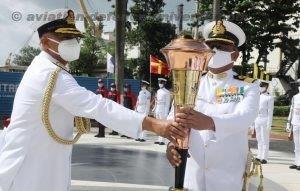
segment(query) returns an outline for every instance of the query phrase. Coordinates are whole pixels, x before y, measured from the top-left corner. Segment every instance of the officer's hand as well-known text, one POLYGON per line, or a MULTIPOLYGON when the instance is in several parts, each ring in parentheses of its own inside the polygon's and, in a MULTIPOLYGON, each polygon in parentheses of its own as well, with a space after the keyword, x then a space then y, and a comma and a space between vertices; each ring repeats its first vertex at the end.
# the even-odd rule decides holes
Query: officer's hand
POLYGON ((180 108, 180 109, 176 111, 175 120, 177 122, 181 125, 188 128, 192 128, 198 130, 211 130, 215 131, 215 125, 212 118, 200 112, 198 112, 193 109, 189 107, 183 107, 185 108, 180 108))
POLYGON ((181 157, 179 153, 176 150, 174 144, 170 143, 169 143, 167 147, 166 154, 167 158, 172 166, 175 167, 175 166, 179 166, 182 161, 181 162, 181 157))
POLYGON ((162 128, 162 132, 161 136, 166 138, 171 141, 174 145, 178 146, 176 139, 184 140, 188 135, 189 129, 185 128, 178 123, 173 121, 167 121, 164 128, 163 126, 162 128))

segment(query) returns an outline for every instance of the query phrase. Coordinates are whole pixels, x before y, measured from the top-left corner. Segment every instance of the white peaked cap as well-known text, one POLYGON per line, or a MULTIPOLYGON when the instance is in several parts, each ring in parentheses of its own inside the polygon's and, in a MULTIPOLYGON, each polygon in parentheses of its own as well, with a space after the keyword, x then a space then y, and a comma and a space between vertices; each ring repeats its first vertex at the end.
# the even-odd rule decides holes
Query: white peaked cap
POLYGON ((206 41, 222 41, 226 42, 233 43, 237 46, 240 46, 244 44, 246 39, 246 36, 243 30, 237 25, 229 21, 224 20, 220 20, 218 21, 214 21, 209 23, 204 26, 203 31, 203 36, 206 41), (225 31, 221 30, 213 30, 216 29, 215 26, 221 26, 221 29, 225 29, 225 31), (219 24, 223 22, 223 26, 222 24, 219 24))

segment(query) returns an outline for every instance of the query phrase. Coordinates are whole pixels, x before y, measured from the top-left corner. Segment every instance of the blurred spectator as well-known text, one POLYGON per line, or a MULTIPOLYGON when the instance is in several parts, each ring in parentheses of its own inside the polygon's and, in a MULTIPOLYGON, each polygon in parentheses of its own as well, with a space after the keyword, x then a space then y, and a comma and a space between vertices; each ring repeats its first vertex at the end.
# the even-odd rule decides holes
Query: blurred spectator
MULTIPOLYGON (((107 98, 114 101, 118 103, 120 103, 120 95, 118 91, 116 89, 116 85, 115 83, 111 83, 110 88, 110 92, 109 90, 107 98)), ((109 132, 109 135, 118 135, 118 132, 114 131, 113 130, 110 134, 109 132)))
MULTIPOLYGON (((104 82, 102 79, 99 79, 98 82, 98 89, 96 90, 96 94, 98 94, 103 95, 101 96, 107 98, 108 94, 108 89, 105 87, 104 82)), ((106 128, 105 126, 98 122, 97 123, 99 128, 98 133, 98 134, 94 136, 99 138, 101 137, 105 137, 105 128, 106 128)))

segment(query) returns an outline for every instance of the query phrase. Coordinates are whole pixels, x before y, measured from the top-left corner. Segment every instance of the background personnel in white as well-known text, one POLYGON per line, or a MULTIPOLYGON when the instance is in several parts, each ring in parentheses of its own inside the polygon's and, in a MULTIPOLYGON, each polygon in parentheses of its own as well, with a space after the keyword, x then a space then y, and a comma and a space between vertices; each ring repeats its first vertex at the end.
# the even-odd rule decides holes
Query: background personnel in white
MULTIPOLYGON (((177 113, 175 121, 191 128, 189 144, 189 150, 190 158, 187 159, 187 164, 185 178, 185 187, 190 191, 241 191, 243 184, 243 175, 245 171, 248 149, 248 128, 253 122, 258 113, 259 95, 258 83, 249 83, 234 78, 232 69, 234 61, 238 58, 239 54, 237 47, 242 45, 245 41, 245 35, 242 29, 235 24, 227 21, 214 21, 204 26, 203 35, 207 44, 215 53, 208 63, 208 73, 201 78, 200 85, 196 101, 196 105, 194 109, 188 109, 177 113)), ((170 162, 174 166, 180 164, 181 161, 176 150, 172 144, 168 144, 167 151, 167 156, 170 162)))
POLYGON ((288 119, 287 127, 287 131, 292 131, 293 135, 294 146, 295 158, 294 164, 288 168, 300 170, 300 87, 298 87, 299 93, 294 96, 293 97, 292 99, 290 111, 288 119))
POLYGON ((104 125, 109 127, 123 134, 133 137, 137 137, 141 130, 146 130, 153 131, 172 140, 171 136, 176 137, 184 132, 177 129, 176 122, 172 127, 170 122, 154 119, 127 109, 120 105, 112 101, 95 94, 78 85, 74 78, 66 71, 64 66, 69 62, 79 58, 80 48, 77 38, 83 35, 76 29, 74 21, 71 16, 75 14, 71 10, 59 10, 48 13, 56 15, 60 13, 63 15, 68 11, 68 17, 52 21, 41 26, 38 30, 41 42, 42 51, 32 62, 25 73, 16 93, 9 127, 4 129, 0 138, 0 191, 69 191, 71 186, 71 161, 72 145, 61 144, 50 137, 42 121, 42 101, 49 78, 50 74, 59 67, 64 69, 59 72, 57 81, 51 98, 49 114, 50 122, 55 132, 65 139, 71 139, 73 135, 74 120, 74 116, 86 117, 95 119, 104 125))
MULTIPOLYGON (((158 78, 159 88, 157 91, 155 99, 155 108, 154 106, 155 118, 158 119, 167 119, 169 113, 170 107, 171 98, 170 91, 165 88, 165 87, 167 80, 163 78, 158 78)), ((165 145, 165 140, 163 137, 159 136, 157 141, 153 143, 161 145, 165 145)))
MULTIPOLYGON (((137 112, 145 115, 146 116, 148 116, 150 111, 150 108, 151 94, 148 90, 148 87, 150 83, 146 81, 142 80, 141 83, 141 89, 139 93, 136 105, 136 110, 137 112)), ((145 142, 146 140, 146 132, 144 131, 143 130, 140 134, 138 139, 136 139, 136 141, 145 142)))
POLYGON ((268 91, 269 82, 267 81, 262 81, 261 79, 260 88, 260 93, 259 112, 257 118, 255 119, 254 126, 255 129, 258 148, 257 155, 256 159, 260 161, 263 165, 267 163, 269 148, 269 137, 271 129, 273 117, 274 104, 274 100, 273 96, 269 95, 268 91))

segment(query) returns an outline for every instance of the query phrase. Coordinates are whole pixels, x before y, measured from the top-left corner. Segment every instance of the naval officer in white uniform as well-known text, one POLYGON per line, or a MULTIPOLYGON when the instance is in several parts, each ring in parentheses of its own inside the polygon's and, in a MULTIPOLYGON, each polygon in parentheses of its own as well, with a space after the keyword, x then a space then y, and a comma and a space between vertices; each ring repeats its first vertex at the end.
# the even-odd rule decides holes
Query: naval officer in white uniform
POLYGON ((300 87, 298 87, 299 93, 294 96, 293 97, 292 99, 290 111, 288 119, 287 127, 287 131, 292 131, 294 144, 294 149, 295 157, 294 164, 288 168, 300 170, 300 87))
POLYGON ((9 127, 2 132, 0 139, 0 191, 69 191, 71 186, 71 159, 72 145, 66 143, 66 141, 71 139, 73 134, 74 120, 74 116, 85 117, 95 119, 102 124, 128 136, 135 137, 143 130, 149 130, 174 141, 173 137, 184 137, 184 131, 179 128, 177 123, 154 119, 127 109, 116 103, 93 93, 78 85, 74 78, 67 71, 65 66, 68 62, 78 59, 80 51, 80 46, 77 39, 83 35, 75 27, 73 10, 58 10, 47 13, 57 15, 67 15, 66 17, 49 22, 39 27, 38 31, 40 38, 42 51, 32 62, 25 73, 15 96, 14 104, 9 127), (49 101, 50 97, 50 102, 43 102, 44 98, 49 101), (48 111, 41 108, 49 108, 46 106, 50 106, 48 111))
MULTIPOLYGON (((155 118, 158 119, 167 119, 170 109, 171 96, 170 91, 165 88, 165 87, 167 80, 164 78, 158 78, 159 88, 157 91, 155 99, 155 108, 154 106, 155 118)), ((159 136, 157 141, 154 144, 165 145, 165 140, 163 137, 159 136)))
MULTIPOLYGON (((143 114, 146 116, 148 116, 150 111, 150 108, 151 94, 148 90, 148 87, 150 83, 146 81, 142 80, 141 83, 141 89, 139 93, 136 105, 136 109, 135 110, 139 113, 143 114)), ((140 134, 138 139, 136 139, 136 141, 145 142, 146 140, 146 132, 144 131, 143 130, 140 134)))
POLYGON ((267 91, 269 86, 269 82, 264 80, 262 81, 261 79, 260 88, 260 93, 259 112, 257 118, 255 119, 254 126, 256 134, 256 137, 258 145, 258 153, 256 159, 260 161, 263 165, 267 163, 268 154, 269 150, 269 137, 271 129, 273 117, 274 104, 274 100, 273 96, 269 95, 268 91, 267 91))
MULTIPOLYGON (((243 184, 243 175, 245 171, 248 149, 248 128, 253 122, 258 113, 259 95, 259 88, 257 83, 249 83, 234 78, 232 69, 234 61, 238 58, 239 52, 237 47, 242 45, 245 41, 245 35, 242 29, 235 24, 227 21, 215 21, 205 25, 203 33, 206 42, 215 53, 208 63, 208 68, 209 72, 201 78, 200 85, 196 101, 196 105, 194 109, 187 109, 177 113, 175 121, 192 128, 190 133, 189 148, 189 153, 190 157, 187 160, 187 164, 185 178, 185 187, 190 191, 241 191, 243 184)), ((168 144, 167 151, 167 156, 170 162, 174 166, 180 164, 181 161, 177 153, 172 144, 168 144)))

